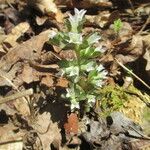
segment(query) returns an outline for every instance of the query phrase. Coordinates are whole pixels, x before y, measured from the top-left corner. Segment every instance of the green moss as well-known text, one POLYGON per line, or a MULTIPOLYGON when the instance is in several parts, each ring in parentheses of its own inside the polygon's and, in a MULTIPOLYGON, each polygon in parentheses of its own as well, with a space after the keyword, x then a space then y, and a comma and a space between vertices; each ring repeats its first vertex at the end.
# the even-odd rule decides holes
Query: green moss
POLYGON ((124 108, 124 103, 127 102, 132 99, 136 97, 140 98, 143 101, 145 101, 145 98, 143 94, 137 89, 132 85, 130 85, 127 89, 123 87, 117 86, 113 86, 107 85, 109 86, 105 86, 102 90, 101 88, 99 91, 101 95, 101 97, 99 101, 99 106, 101 111, 100 111, 102 116, 106 116, 110 114, 110 113, 114 111, 119 111, 123 106, 124 108))

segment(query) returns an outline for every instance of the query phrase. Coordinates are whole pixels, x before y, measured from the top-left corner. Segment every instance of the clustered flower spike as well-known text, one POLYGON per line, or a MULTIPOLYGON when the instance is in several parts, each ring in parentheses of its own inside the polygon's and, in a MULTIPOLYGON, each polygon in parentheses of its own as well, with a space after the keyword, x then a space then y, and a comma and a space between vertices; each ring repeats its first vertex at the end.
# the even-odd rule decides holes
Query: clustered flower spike
POLYGON ((79 11, 79 10, 75 8, 74 11, 75 11, 75 15, 74 16, 70 14, 69 15, 69 19, 68 19, 70 23, 71 27, 71 31, 69 32, 73 32, 74 34, 74 32, 78 33, 78 28, 81 23, 83 20, 83 18, 86 12, 86 10, 83 10, 83 9, 79 11))
POLYGON ((83 36, 82 31, 82 29, 84 21, 84 16, 86 12, 86 10, 79 10, 75 8, 74 10, 76 14, 72 15, 70 14, 68 19, 66 22, 66 26, 68 30, 68 31, 64 32, 60 32, 56 34, 54 32, 50 39, 51 44, 56 45, 65 50, 66 49, 71 49, 75 51, 76 56, 74 59, 68 60, 62 60, 59 62, 60 70, 62 71, 62 75, 66 77, 68 79, 69 83, 67 90, 66 88, 66 93, 65 97, 69 99, 71 104, 71 110, 78 109, 80 105, 79 105, 81 101, 86 101, 86 104, 90 107, 92 107, 98 97, 97 90, 102 87, 104 83, 104 79, 106 79, 107 72, 102 65, 98 65, 94 58, 98 57, 104 50, 100 44, 97 48, 95 43, 99 43, 97 42, 102 38, 97 34, 99 33, 94 33, 90 35, 83 36))

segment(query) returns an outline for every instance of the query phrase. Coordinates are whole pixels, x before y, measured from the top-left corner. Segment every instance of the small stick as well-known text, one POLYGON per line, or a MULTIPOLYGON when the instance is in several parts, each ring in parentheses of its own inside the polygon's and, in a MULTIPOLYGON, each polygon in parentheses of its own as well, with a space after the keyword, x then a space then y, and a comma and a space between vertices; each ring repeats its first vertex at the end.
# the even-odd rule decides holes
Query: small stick
POLYGON ((33 89, 27 89, 29 90, 21 91, 20 91, 16 93, 9 96, 3 97, 5 98, 0 98, 0 104, 5 103, 9 101, 10 101, 21 98, 26 96, 34 94, 33 93, 33 89))
MULTIPOLYGON (((0 73, 0 76, 6 80, 16 91, 17 89, 17 92, 21 92, 20 91, 17 87, 18 86, 14 85, 14 83, 5 76, 0 73)), ((24 97, 22 97, 23 100, 28 102, 29 103, 28 101, 29 100, 24 97)))
POLYGON ((150 140, 150 137, 148 137, 141 133, 136 129, 134 128, 130 125, 129 124, 129 128, 130 128, 135 131, 135 132, 141 136, 142 136, 142 138, 146 140, 150 140))
POLYGON ((120 66, 131 74, 144 85, 150 90, 150 86, 146 83, 140 78, 130 70, 120 62, 115 58, 116 61, 120 66))
POLYGON ((138 33, 138 35, 141 34, 146 27, 150 22, 150 13, 146 21, 143 26, 138 33))
POLYGON ((132 2, 130 1, 132 0, 128 0, 129 3, 133 14, 135 17, 134 7, 132 2))

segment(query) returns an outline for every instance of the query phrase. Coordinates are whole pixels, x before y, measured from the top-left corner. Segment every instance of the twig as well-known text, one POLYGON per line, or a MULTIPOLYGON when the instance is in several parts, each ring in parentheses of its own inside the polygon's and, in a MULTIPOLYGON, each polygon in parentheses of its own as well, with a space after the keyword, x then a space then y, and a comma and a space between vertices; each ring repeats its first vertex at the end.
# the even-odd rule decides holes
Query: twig
POLYGON ((10 0, 6 0, 6 2, 8 5, 10 7, 15 10, 16 10, 13 6, 9 1, 10 0))
MULTIPOLYGON (((8 82, 17 92, 21 92, 20 91, 14 83, 9 79, 5 76, 1 74, 0 75, 0 76, 8 82)), ((29 100, 24 97, 22 97, 23 100, 28 102, 29 103, 28 101, 29 100)))
POLYGON ((124 69, 127 71, 132 75, 144 85, 150 90, 150 86, 146 83, 140 78, 130 70, 124 65, 115 58, 116 62, 124 69))
POLYGON ((29 89, 27 90, 18 92, 18 93, 13 94, 9 96, 3 97, 5 98, 0 98, 0 104, 5 103, 9 101, 10 101, 21 98, 26 96, 34 94, 33 93, 33 89, 29 89))
POLYGON ((16 140, 18 139, 14 140, 16 139, 13 140, 4 142, 0 142, 0 145, 4 145, 12 143, 15 144, 13 143, 23 142, 23 140, 21 139, 16 140))
POLYGON ((132 11, 133 15, 135 15, 133 3, 132 4, 131 0, 128 0, 129 3, 132 11))
POLYGON ((150 22, 150 13, 146 21, 143 26, 138 33, 138 35, 141 34, 146 27, 150 22))
POLYGON ((143 96, 144 95, 141 95, 132 91, 128 90, 125 90, 126 93, 139 97, 146 105, 146 106, 150 108, 150 103, 146 101, 145 100, 143 96))
POLYGON ((129 128, 133 130, 143 138, 141 139, 150 140, 150 137, 148 137, 141 133, 136 129, 134 128, 130 125, 129 124, 129 128))

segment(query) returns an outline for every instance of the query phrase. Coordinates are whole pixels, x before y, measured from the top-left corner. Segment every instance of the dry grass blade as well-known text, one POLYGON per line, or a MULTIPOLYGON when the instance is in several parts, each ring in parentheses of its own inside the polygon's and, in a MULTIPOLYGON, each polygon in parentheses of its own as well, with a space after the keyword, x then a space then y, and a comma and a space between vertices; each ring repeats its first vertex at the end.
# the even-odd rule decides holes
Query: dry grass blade
POLYGON ((33 89, 29 89, 27 90, 18 92, 9 96, 2 98, 0 98, 0 104, 5 103, 9 101, 17 99, 23 97, 30 95, 34 94, 33 93, 33 89))
POLYGON ((140 78, 130 70, 124 65, 120 62, 119 61, 119 60, 115 58, 116 62, 124 69, 130 73, 132 75, 144 85, 150 90, 150 86, 146 83, 140 78))

